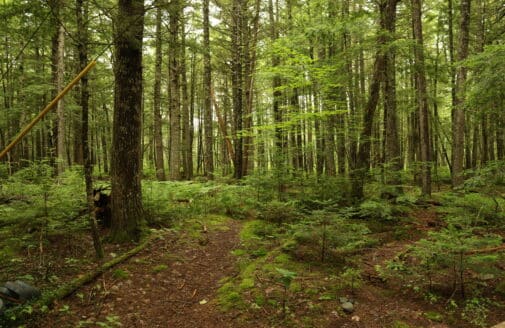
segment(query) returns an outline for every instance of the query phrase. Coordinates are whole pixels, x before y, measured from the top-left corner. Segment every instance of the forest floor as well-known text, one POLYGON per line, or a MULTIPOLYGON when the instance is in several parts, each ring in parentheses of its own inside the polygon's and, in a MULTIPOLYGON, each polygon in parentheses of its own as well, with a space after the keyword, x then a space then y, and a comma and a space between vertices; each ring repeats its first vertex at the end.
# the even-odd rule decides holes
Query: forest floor
POLYGON ((102 276, 94 283, 86 286, 67 299, 63 300, 50 314, 30 325, 30 327, 114 327, 120 324, 124 327, 210 327, 234 327, 233 320, 219 311, 216 302, 212 302, 222 278, 236 274, 236 268, 231 250, 235 249, 239 242, 239 233, 241 225, 239 221, 229 219, 209 227, 199 236, 189 236, 184 233, 178 234, 168 231, 163 237, 138 254, 102 276))
MULTIPOLYGON (((83 287, 66 299, 60 301, 49 313, 30 322, 27 327, 37 328, 48 327, 191 327, 195 328, 234 327, 359 327, 367 328, 450 327, 476 327, 455 317, 448 318, 443 303, 431 304, 402 286, 387 283, 378 276, 375 267, 397 256, 428 231, 438 228, 441 222, 432 208, 416 210, 412 215, 414 219, 410 228, 400 240, 390 239, 387 232, 380 244, 365 252, 359 253, 362 279, 360 288, 335 290, 331 268, 311 266, 300 269, 294 281, 300 285, 290 293, 286 300, 289 305, 288 314, 281 310, 279 301, 276 307, 259 307, 249 301, 247 308, 231 306, 224 312, 219 287, 239 276, 248 267, 241 264, 233 252, 241 248, 241 231, 247 223, 223 217, 194 222, 191 229, 177 231, 167 230, 162 239, 151 244, 148 248, 101 276, 94 282, 83 287), (352 314, 345 314, 340 307, 339 297, 353 298, 355 308, 352 314), (334 293, 332 297, 325 297, 330 293, 334 293)), ((273 298, 280 299, 279 285, 256 272, 255 285, 273 298)), ((505 320, 505 313, 500 312, 489 313, 488 322, 497 323, 505 320)), ((224 296, 228 303, 244 303, 237 294, 232 297, 224 296)))

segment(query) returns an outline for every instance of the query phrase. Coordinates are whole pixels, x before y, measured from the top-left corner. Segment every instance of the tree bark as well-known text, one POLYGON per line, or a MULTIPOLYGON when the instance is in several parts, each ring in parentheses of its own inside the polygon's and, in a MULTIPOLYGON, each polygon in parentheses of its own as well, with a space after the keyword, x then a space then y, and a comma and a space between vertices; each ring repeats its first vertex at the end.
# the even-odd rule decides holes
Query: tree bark
MULTIPOLYGON (((387 174, 386 183, 396 186, 397 191, 401 190, 400 183, 401 185, 400 173, 402 166, 400 146, 400 140, 398 130, 398 122, 396 92, 396 76, 395 51, 393 47, 389 46, 384 56, 383 94, 384 100, 384 114, 385 148, 384 146, 385 156, 384 160, 387 167, 387 174)), ((386 8, 383 14, 385 15, 384 20, 385 29, 387 32, 386 43, 392 43, 395 37, 396 13, 397 0, 388 0, 386 8)))
MULTIPOLYGON (((94 209, 93 196, 92 173, 92 167, 89 150, 88 130, 89 110, 89 100, 88 77, 84 75, 80 82, 81 83, 80 94, 80 104, 82 108, 82 125, 80 129, 82 142, 82 148, 81 152, 83 156, 85 182, 86 188, 86 195, 88 211, 88 220, 93 240, 96 257, 99 259, 103 258, 103 250, 97 226, 94 209)), ((76 0, 76 17, 78 33, 78 51, 80 71, 86 67, 88 60, 88 52, 87 48, 88 38, 88 28, 86 23, 88 19, 87 10, 87 3, 83 0, 76 0)))
MULTIPOLYGON (((63 0, 52 0, 50 4, 54 15, 55 31, 52 42, 52 67, 54 90, 53 94, 56 95, 63 89, 64 77, 65 30, 60 21, 60 10, 64 8, 64 4, 63 0)), ((57 173, 62 174, 66 166, 65 118, 64 109, 64 104, 63 100, 60 100, 57 105, 56 110, 56 165, 57 173)))
POLYGON ((420 150, 421 173, 422 193, 425 196, 431 196, 431 149, 430 142, 429 119, 428 97, 427 92, 427 85, 425 71, 423 34, 422 29, 422 5, 421 0, 412 0, 412 17, 413 33, 415 41, 414 49, 415 65, 415 74, 417 82, 417 86, 416 91, 419 120, 420 150))
POLYGON ((140 239, 140 225, 144 214, 142 202, 141 183, 141 176, 142 168, 141 164, 142 152, 141 146, 142 114, 142 47, 144 24, 144 0, 119 0, 114 29, 114 44, 115 48, 114 75, 115 79, 114 98, 114 111, 111 174, 111 200, 112 218, 111 239, 115 242, 123 242, 140 239))
POLYGON ((175 0, 169 3, 169 18, 170 46, 168 55, 169 61, 169 88, 170 132, 170 180, 181 180, 181 109, 180 86, 180 57, 179 59, 180 49, 179 34, 182 5, 179 0, 175 0))
POLYGON ((164 166, 164 153, 162 131, 161 99, 161 85, 162 63, 162 35, 161 31, 162 25, 162 11, 161 4, 158 0, 156 11, 155 52, 155 69, 153 97, 153 114, 154 122, 153 126, 154 140, 154 152, 156 176, 159 181, 164 181, 166 178, 164 166))
MULTIPOLYGON (((453 114, 452 133, 453 140, 452 145, 453 152, 452 153, 453 170, 452 175, 452 184, 453 188, 461 186, 464 181, 463 167, 465 143, 465 111, 464 107, 465 91, 465 86, 467 74, 467 69, 461 62, 456 71, 455 100, 455 105, 453 114)), ((469 35, 470 21, 470 4, 471 0, 461 0, 460 15, 460 30, 458 50, 458 62, 465 60, 468 56, 469 35)))
POLYGON ((213 137, 213 131, 212 126, 213 124, 212 115, 213 117, 211 94, 212 75, 211 74, 211 60, 210 41, 209 6, 209 0, 203 0, 203 65, 204 73, 203 71, 204 93, 204 131, 205 135, 204 140, 205 140, 204 151, 204 175, 209 178, 213 178, 214 170, 213 145, 214 142, 213 137))
POLYGON ((243 62, 243 52, 244 46, 243 41, 243 22, 245 18, 243 10, 244 0, 232 0, 232 22, 231 26, 232 56, 232 90, 233 112, 235 137, 234 150, 234 178, 239 179, 243 178, 244 166, 244 159, 243 155, 244 147, 244 139, 242 134, 244 125, 243 111, 244 103, 243 89, 244 85, 243 62))

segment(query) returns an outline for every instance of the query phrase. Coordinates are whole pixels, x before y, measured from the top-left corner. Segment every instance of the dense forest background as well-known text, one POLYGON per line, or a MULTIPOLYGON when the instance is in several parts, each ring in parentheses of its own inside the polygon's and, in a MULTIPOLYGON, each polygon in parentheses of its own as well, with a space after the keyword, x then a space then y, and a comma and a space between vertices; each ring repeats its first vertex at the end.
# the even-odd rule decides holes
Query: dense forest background
MULTIPOLYGON (((366 2, 332 1, 244 1, 206 3, 175 1, 145 3, 145 18, 128 25, 113 21, 117 11, 116 2, 72 1, 7 1, 2 6, 2 112, 0 126, 0 146, 4 147, 51 98, 68 81, 80 71, 82 50, 87 58, 97 58, 98 66, 89 76, 89 146, 92 162, 97 173, 108 174, 111 164, 114 82, 113 32, 127 35, 139 21, 144 23, 141 155, 144 175, 173 180, 190 179, 196 175, 211 177, 231 175, 239 179, 247 175, 273 173, 295 176, 350 176, 358 190, 362 185, 362 171, 376 172, 386 184, 397 185, 412 179, 423 185, 423 193, 430 194, 430 183, 451 172, 454 188, 463 182, 463 171, 481 168, 490 161, 503 159, 504 145, 502 126, 503 96, 503 7, 500 1, 429 1, 425 3, 389 1, 366 2)), ((62 172, 66 167, 83 164, 81 99, 77 88, 59 104, 57 112, 48 117, 4 159, 4 170, 11 174, 33 160, 50 160, 62 172)), ((362 197, 362 192, 354 189, 355 196, 362 197)))
MULTIPOLYGON (((111 291, 103 287, 74 292, 102 274, 113 284, 124 280, 144 285, 149 274, 164 282, 177 278, 171 266, 192 261, 217 273, 215 285, 193 288, 191 281, 176 281, 169 294, 176 296, 188 288, 191 298, 174 304, 199 308, 208 302, 220 307, 233 327, 296 327, 353 326, 362 320, 364 327, 419 327, 441 322, 451 327, 483 327, 505 320, 502 304, 504 299, 505 183, 505 7, 500 0, 352 0, 169 0, 18 0, 0 0, 0 150, 4 149, 28 123, 84 69, 90 69, 66 95, 0 162, 0 281, 21 278, 39 286, 45 291, 39 303, 18 308, 11 301, 0 301, 0 325, 14 325, 34 312, 48 314, 27 322, 32 327, 57 326, 69 319, 76 326, 135 326, 131 318, 123 320, 110 309, 80 317, 94 303, 108 303, 111 291), (69 304, 54 310, 54 300, 71 296, 69 304), (106 271, 131 257, 137 258, 112 272, 106 271), (202 300, 192 299, 202 288, 210 291, 202 300), (178 259, 199 251, 204 252, 188 261, 178 259), (237 262, 238 273, 223 269, 237 262), (216 257, 210 262, 203 261, 210 251, 216 257), (137 248, 124 253, 133 240, 137 248), (396 311, 383 310, 384 303, 396 311), (136 255, 149 248, 149 255, 136 255)), ((184 267, 199 285, 205 279, 199 270, 184 267)), ((159 315, 144 319, 154 325, 159 315)), ((184 317, 173 327, 184 327, 184 317)), ((153 304, 166 296, 152 297, 153 304)))

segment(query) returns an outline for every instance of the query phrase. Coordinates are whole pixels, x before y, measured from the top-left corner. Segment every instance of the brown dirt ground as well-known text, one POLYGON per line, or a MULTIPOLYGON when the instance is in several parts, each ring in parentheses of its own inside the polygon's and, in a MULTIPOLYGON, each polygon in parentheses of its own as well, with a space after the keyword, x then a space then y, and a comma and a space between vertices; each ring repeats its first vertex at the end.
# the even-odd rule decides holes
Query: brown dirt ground
MULTIPOLYGON (((62 328, 78 326, 83 321, 107 323, 107 316, 117 316, 123 327, 158 327, 191 328, 234 327, 229 318, 220 312, 213 301, 220 279, 234 274, 235 267, 233 257, 229 252, 237 246, 240 223, 230 220, 229 227, 208 231, 207 239, 177 238, 172 233, 103 276, 93 284, 84 287, 69 298, 60 302, 48 315, 29 326, 36 328, 57 327, 62 328), (129 274, 124 278, 118 278, 114 274, 119 269, 129 274), (68 305, 68 311, 64 311, 64 305, 68 305)), ((86 325, 82 327, 98 327, 92 324, 86 325)))
MULTIPOLYGON (((200 237, 168 232, 163 240, 158 240, 140 253, 102 276, 97 281, 82 288, 68 298, 59 302, 48 314, 27 325, 28 328, 66 327, 115 327, 114 320, 120 322, 123 327, 209 328, 220 327, 284 327, 281 320, 271 320, 279 314, 263 309, 254 312, 234 310, 225 313, 220 310, 216 300, 216 293, 222 278, 236 276, 239 272, 233 256, 229 251, 239 248, 239 232, 242 224, 234 220, 227 220, 226 225, 214 227, 200 237), (121 277, 121 271, 128 275, 121 277)), ((431 305, 421 298, 416 296, 407 288, 382 282, 375 271, 374 266, 385 262, 404 250, 428 231, 439 229, 442 225, 433 208, 418 210, 413 215, 415 221, 412 226, 413 233, 407 240, 389 241, 364 253, 362 257, 364 283, 351 297, 356 301, 355 312, 349 316, 334 310, 339 307, 338 301, 333 301, 330 306, 324 306, 322 312, 315 315, 324 317, 316 327, 340 328, 380 328, 393 327, 394 322, 401 321, 413 327, 448 328, 459 328, 474 327, 464 322, 459 322, 449 326, 428 320, 424 315, 428 310, 444 313, 444 305, 431 305)), ((293 300, 289 301, 300 305, 294 306, 296 315, 305 315, 303 299, 293 300)), ((505 320, 505 312, 492 314, 489 323, 496 323, 505 320)))

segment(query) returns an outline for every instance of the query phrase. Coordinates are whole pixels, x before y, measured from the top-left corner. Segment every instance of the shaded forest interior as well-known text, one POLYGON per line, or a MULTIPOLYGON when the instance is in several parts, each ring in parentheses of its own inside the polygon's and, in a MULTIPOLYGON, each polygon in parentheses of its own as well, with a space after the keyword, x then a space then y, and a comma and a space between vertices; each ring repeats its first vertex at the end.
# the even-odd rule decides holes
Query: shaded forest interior
MULTIPOLYGON (((21 130, 86 67, 92 67, 38 124, 0 160, 0 282, 24 278, 42 287, 49 304, 33 304, 36 313, 54 303, 49 294, 81 272, 97 270, 99 263, 145 239, 153 228, 187 252, 179 243, 195 243, 195 249, 211 249, 212 241, 225 231, 241 242, 236 248, 220 251, 233 254, 240 273, 222 272, 214 303, 232 319, 234 311, 244 311, 233 324, 287 327, 349 325, 355 313, 366 327, 420 327, 437 321, 451 327, 484 327, 505 320, 505 312, 501 306, 505 296, 504 217, 505 193, 505 8, 500 0, 351 0, 151 0, 77 0, 11 1, 0 1, 0 150, 5 149, 21 130), (395 301, 386 294, 401 288, 413 313, 388 317, 358 309, 361 301, 372 306, 395 301), (366 294, 372 288, 385 299, 366 294), (272 317, 258 319, 258 309, 272 317)), ((0 301, 0 325, 14 325, 27 318, 25 307, 14 306, 12 299, 0 301)), ((106 324, 113 326, 122 321, 116 317, 106 324)))

